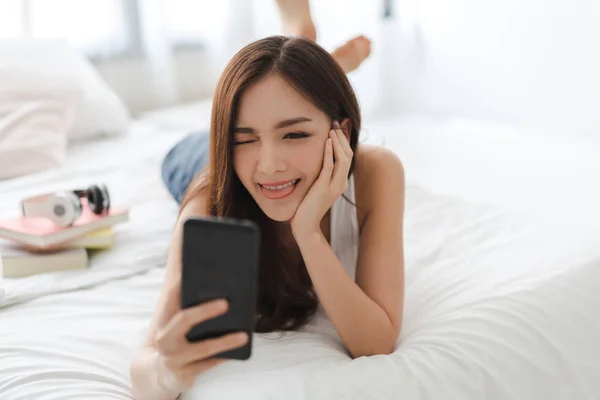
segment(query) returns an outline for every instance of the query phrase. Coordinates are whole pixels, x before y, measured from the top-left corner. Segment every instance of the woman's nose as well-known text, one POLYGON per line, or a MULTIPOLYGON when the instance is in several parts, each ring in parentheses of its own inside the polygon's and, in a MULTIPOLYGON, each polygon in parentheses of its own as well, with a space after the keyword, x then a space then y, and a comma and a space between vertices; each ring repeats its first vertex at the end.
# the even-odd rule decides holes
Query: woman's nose
POLYGON ((260 149, 258 167, 260 171, 267 175, 273 175, 277 172, 285 170, 285 162, 281 150, 278 150, 277 147, 272 145, 262 143, 260 149))

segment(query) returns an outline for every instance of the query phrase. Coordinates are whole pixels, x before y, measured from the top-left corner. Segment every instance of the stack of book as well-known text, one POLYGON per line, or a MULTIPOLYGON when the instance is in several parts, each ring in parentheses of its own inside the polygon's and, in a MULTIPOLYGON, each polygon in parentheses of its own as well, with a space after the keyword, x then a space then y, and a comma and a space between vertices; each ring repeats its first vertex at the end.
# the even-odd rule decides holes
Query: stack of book
POLYGON ((108 214, 100 216, 93 213, 84 203, 82 213, 71 227, 62 227, 57 225, 49 219, 38 217, 26 217, 22 216, 0 219, 0 268, 1 276, 5 278, 16 278, 45 273, 67 270, 84 269, 88 268, 89 258, 88 250, 94 249, 101 250, 111 248, 114 242, 114 225, 128 220, 129 213, 127 208, 112 208, 108 214))

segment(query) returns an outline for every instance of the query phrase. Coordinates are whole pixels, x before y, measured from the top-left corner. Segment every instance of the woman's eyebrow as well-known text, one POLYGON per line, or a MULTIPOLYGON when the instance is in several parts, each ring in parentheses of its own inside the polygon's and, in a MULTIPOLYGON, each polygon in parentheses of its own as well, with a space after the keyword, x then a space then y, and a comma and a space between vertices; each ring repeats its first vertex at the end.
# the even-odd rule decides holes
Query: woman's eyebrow
MULTIPOLYGON (((279 129, 303 122, 309 122, 313 120, 306 117, 298 117, 289 119, 278 122, 274 127, 274 129, 279 129)), ((234 127, 234 133, 248 134, 252 134, 256 132, 253 128, 247 127, 234 127)))
POLYGON ((304 117, 300 116, 302 117, 298 117, 290 119, 284 120, 276 124, 274 128, 276 129, 280 129, 286 127, 303 122, 307 122, 312 121, 310 118, 304 117))
POLYGON ((234 128, 234 133, 251 134, 255 133, 255 131, 253 128, 245 127, 238 127, 234 128))

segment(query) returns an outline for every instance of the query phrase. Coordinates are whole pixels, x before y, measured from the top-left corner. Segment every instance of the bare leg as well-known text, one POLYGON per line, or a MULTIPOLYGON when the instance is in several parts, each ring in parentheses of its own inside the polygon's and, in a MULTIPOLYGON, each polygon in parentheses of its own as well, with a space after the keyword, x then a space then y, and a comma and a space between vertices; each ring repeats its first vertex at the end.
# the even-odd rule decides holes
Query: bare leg
MULTIPOLYGON (((316 42, 317 35, 316 29, 312 20, 310 9, 309 0, 276 0, 283 26, 284 34, 294 36, 305 36, 316 42)), ((371 41, 362 35, 350 40, 333 51, 332 55, 346 73, 356 70, 365 59, 370 55, 371 49, 371 41)))
POLYGON ((295 36, 305 36, 315 41, 317 35, 310 11, 309 0, 276 0, 282 22, 284 34, 295 36))

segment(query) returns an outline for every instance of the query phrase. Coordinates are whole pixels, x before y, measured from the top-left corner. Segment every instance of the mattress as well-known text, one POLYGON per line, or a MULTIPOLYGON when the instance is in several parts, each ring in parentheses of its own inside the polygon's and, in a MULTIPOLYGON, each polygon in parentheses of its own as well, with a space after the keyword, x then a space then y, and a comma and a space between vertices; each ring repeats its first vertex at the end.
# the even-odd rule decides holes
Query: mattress
MULTIPOLYGON (((339 336, 315 320, 304 330, 287 334, 255 334, 252 359, 227 362, 198 377, 193 388, 181 397, 185 399, 329 399, 336 398, 359 399, 597 399, 600 392, 600 327, 600 249, 595 229, 538 218, 461 194, 452 195, 427 184, 433 180, 420 179, 431 171, 413 169, 417 162, 407 163, 405 238, 406 295, 403 329, 393 354, 349 359, 339 336)), ((31 399, 132 399, 128 367, 148 326, 159 293, 171 233, 178 209, 160 181, 160 161, 169 148, 186 133, 201 126, 183 124, 175 126, 149 118, 136 121, 126 136, 83 142, 71 148, 65 168, 0 183, 0 217, 16 212, 19 198, 41 191, 85 186, 104 181, 110 188, 114 202, 131 207, 130 221, 116 227, 116 242, 113 250, 92 254, 90 269, 0 282, 0 398, 4 400, 31 399)), ((401 154, 406 152, 409 141, 393 140, 375 128, 365 141, 384 144, 401 154)), ((431 127, 431 120, 415 126, 431 127)))

